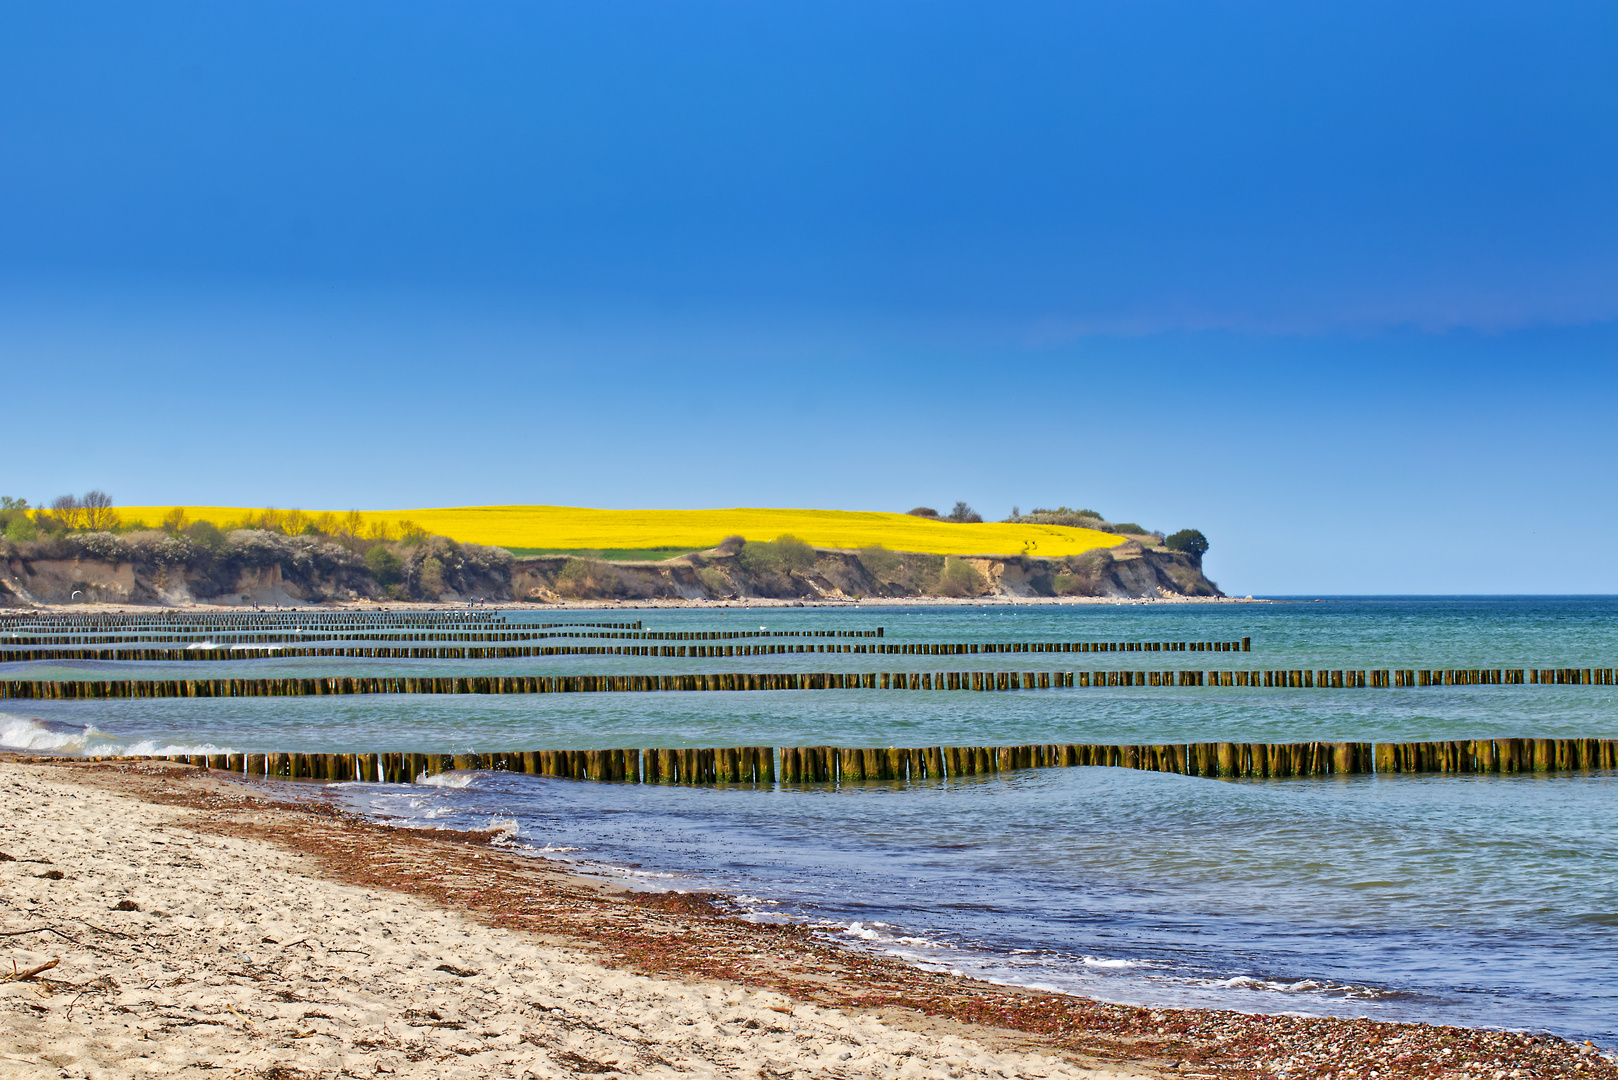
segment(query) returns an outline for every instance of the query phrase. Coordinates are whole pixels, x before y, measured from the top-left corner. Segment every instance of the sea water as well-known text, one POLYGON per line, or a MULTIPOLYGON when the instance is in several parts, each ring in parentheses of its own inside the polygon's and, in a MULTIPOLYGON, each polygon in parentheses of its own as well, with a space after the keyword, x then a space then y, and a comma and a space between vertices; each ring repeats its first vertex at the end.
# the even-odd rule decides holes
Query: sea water
MULTIPOLYGON (((1142 1004, 1193 1005, 1536 1029, 1611 1044, 1618 1040, 1618 776, 1375 776, 1232 781, 1081 767, 912 783, 702 788, 600 784, 497 773, 456 774, 413 786, 335 785, 332 797, 376 818, 414 825, 505 828, 508 842, 652 887, 726 891, 750 918, 802 920, 835 939, 976 976, 1142 1004)), ((1472 686, 1399 689, 1098 688, 1000 693, 857 691, 151 700, 11 703, 0 718, 0 743, 71 752, 485 750, 630 746, 804 745, 909 746, 1059 742, 1305 741, 1618 736, 1618 688, 1599 686, 1472 686)), ((644 621, 649 630, 828 630, 885 627, 883 642, 1254 640, 1252 653, 1009 654, 941 657, 827 654, 713 659, 562 657, 493 661, 238 660, 161 665, 100 662, 6 664, 8 678, 224 677, 290 674, 526 674, 547 673, 1618 666, 1618 600, 1602 598, 1307 599, 1260 605, 792 609, 544 614, 533 621, 644 621)))

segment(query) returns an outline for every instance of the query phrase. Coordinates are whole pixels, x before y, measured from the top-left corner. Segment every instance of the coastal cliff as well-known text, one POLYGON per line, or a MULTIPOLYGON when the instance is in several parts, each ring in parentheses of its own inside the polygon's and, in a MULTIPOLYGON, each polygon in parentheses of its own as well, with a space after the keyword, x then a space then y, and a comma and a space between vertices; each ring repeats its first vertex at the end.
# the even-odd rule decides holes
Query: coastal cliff
POLYGON ((898 552, 800 548, 796 558, 767 557, 776 545, 760 544, 695 552, 659 562, 623 562, 560 554, 517 559, 503 549, 458 543, 435 537, 380 563, 336 542, 239 529, 213 548, 161 533, 116 536, 105 533, 77 534, 45 544, 18 545, 0 542, 0 605, 21 606, 82 602, 166 605, 194 603, 283 605, 343 601, 520 601, 792 599, 845 600, 872 598, 1083 597, 1116 598, 1224 595, 1203 574, 1198 556, 1129 543, 1067 559, 987 556, 943 556, 898 552))
POLYGON ((1089 552, 1074 559, 983 556, 948 557, 884 551, 880 560, 867 553, 814 549, 812 564, 795 569, 751 567, 743 556, 720 549, 686 555, 660 563, 612 563, 558 555, 515 561, 510 574, 513 598, 551 601, 574 599, 779 599, 848 600, 872 598, 1077 597, 1126 598, 1172 596, 1218 597, 1224 594, 1202 574, 1199 559, 1182 553, 1146 549, 1133 540, 1113 549, 1089 552))

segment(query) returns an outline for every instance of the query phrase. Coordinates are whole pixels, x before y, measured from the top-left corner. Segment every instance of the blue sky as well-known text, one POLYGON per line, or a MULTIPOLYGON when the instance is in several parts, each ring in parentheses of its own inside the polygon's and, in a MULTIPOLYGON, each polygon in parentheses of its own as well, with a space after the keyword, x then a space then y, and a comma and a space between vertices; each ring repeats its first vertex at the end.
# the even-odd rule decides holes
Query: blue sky
POLYGON ((1614 476, 1618 460, 1618 9, 1609 4, 827 3, 279 3, 3 3, 0 15, 0 365, 9 403, 0 490, 34 499, 101 486, 122 502, 240 503, 339 509, 520 502, 624 506, 777 505, 899 510, 966 499, 989 516, 1061 502, 1166 529, 1196 525, 1212 539, 1208 570, 1228 591, 1247 592, 1618 592, 1614 476))

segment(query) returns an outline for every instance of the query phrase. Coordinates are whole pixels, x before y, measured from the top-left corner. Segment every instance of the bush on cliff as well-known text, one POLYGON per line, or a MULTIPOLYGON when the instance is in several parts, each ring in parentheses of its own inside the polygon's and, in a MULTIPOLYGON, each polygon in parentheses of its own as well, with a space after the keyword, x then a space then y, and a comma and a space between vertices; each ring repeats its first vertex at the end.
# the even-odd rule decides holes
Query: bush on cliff
POLYGON ((402 558, 402 580, 412 594, 424 599, 437 599, 446 592, 461 596, 503 596, 510 587, 511 554, 507 550, 470 544, 460 544, 443 536, 429 536, 419 542, 406 544, 392 550, 402 558))
POLYGON ((575 558, 569 558, 557 576, 555 582, 555 590, 563 596, 572 599, 589 599, 619 596, 623 590, 621 581, 613 568, 600 560, 575 558))
POLYGON ((711 598, 725 598, 735 595, 735 589, 730 581, 719 568, 712 566, 704 566, 697 571, 697 577, 703 588, 711 598))
POLYGON ((987 590, 987 584, 982 575, 973 564, 955 556, 950 556, 945 559, 936 588, 938 595, 950 597, 967 597, 980 595, 987 590))
POLYGON ((814 548, 792 535, 782 535, 772 542, 746 542, 737 554, 737 561, 745 571, 752 575, 759 576, 778 573, 806 573, 814 567, 815 559, 814 548))
POLYGON ((871 545, 860 549, 858 557, 859 561, 869 575, 878 582, 893 580, 902 568, 902 561, 900 556, 880 545, 871 545))
POLYGON ((367 568, 377 583, 385 588, 398 584, 402 579, 402 564, 400 559, 384 545, 378 544, 366 552, 364 559, 367 568))
POLYGON ((0 535, 12 543, 25 543, 37 539, 38 529, 31 516, 28 500, 7 496, 0 496, 0 535))
POLYGON ((434 556, 428 555, 421 560, 416 576, 415 589, 418 596, 430 600, 437 600, 445 590, 444 563, 434 556))
POLYGON ((781 535, 772 545, 778 550, 781 566, 790 573, 806 573, 813 569, 815 562, 814 549, 807 543, 791 535, 781 535))

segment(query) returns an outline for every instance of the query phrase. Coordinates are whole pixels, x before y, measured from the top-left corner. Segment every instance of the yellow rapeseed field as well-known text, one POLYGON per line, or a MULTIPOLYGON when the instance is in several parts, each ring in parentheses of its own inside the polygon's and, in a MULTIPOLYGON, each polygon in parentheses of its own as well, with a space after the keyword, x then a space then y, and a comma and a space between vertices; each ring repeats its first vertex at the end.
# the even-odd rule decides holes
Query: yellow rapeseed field
MULTIPOLYGON (((581 550, 713 547, 730 534, 761 542, 790 534, 816 547, 849 549, 878 544, 893 550, 939 554, 1070 556, 1123 543, 1124 537, 1099 531, 1050 525, 989 523, 955 524, 897 513, 795 509, 614 510, 547 506, 489 506, 388 511, 359 511, 349 527, 363 525, 365 531, 384 524, 394 537, 407 522, 432 533, 464 542, 516 548, 581 550)), ((266 513, 286 516, 295 512, 233 507, 148 507, 118 508, 124 521, 141 520, 154 527, 175 510, 183 510, 189 520, 206 520, 221 525, 261 521, 266 513)), ((308 511, 301 514, 328 528, 349 518, 350 512, 325 513, 308 511)))

